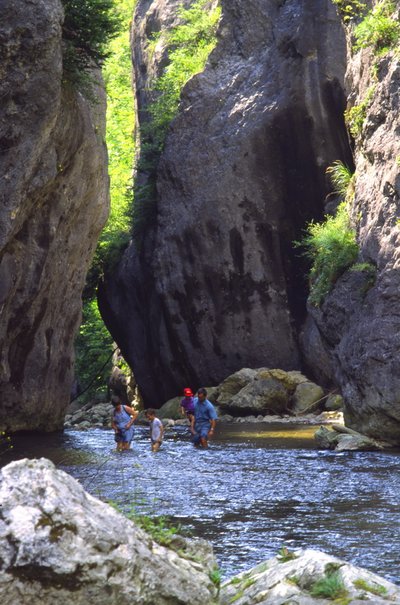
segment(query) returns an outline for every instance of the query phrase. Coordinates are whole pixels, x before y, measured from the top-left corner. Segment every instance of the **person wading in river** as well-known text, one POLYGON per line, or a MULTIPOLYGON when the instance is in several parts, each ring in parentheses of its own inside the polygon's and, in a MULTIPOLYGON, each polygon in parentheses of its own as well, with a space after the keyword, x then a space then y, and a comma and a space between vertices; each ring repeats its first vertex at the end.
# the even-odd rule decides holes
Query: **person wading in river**
POLYGON ((150 430, 151 448, 153 452, 157 452, 161 445, 163 439, 164 429, 162 422, 156 416, 155 409, 150 408, 145 411, 145 415, 147 419, 150 423, 150 430))
POLYGON ((115 440, 117 444, 117 451, 125 451, 130 449, 130 445, 134 435, 134 429, 133 424, 138 415, 137 411, 130 407, 122 404, 120 398, 115 395, 111 398, 111 402, 114 408, 113 412, 111 425, 115 432, 115 440))
POLYGON ((193 393, 191 389, 187 387, 183 391, 184 397, 181 401, 181 412, 182 416, 186 416, 190 423, 191 424, 194 413, 194 400, 193 393))
POLYGON ((197 393, 197 397, 194 401, 194 415, 191 424, 191 431, 193 435, 193 442, 196 447, 200 446, 204 448, 208 448, 208 440, 214 433, 217 418, 217 414, 214 406, 207 398, 207 392, 205 388, 200 388, 197 393))

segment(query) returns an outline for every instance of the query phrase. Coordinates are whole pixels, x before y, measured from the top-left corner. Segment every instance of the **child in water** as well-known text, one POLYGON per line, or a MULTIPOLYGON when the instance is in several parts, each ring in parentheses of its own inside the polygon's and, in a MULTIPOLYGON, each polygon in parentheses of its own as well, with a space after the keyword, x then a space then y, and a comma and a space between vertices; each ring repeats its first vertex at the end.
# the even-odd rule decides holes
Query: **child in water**
POLYGON ((151 408, 145 411, 146 418, 150 421, 150 428, 151 448, 153 452, 157 452, 161 445, 163 437, 164 432, 164 428, 162 422, 156 416, 154 409, 151 408))

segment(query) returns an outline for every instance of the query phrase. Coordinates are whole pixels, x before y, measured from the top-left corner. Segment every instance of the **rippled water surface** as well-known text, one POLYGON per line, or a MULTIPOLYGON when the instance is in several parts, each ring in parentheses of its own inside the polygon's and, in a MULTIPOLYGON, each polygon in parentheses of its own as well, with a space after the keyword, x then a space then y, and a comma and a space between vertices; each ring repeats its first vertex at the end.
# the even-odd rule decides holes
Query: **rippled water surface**
POLYGON ((88 491, 97 496, 115 501, 127 510, 133 502, 146 513, 168 515, 185 528, 191 529, 194 536, 203 537, 212 543, 225 577, 251 567, 276 553, 283 544, 290 548, 305 547, 319 549, 371 570, 400 584, 400 453, 348 452, 340 454, 317 450, 311 437, 316 428, 273 427, 233 424, 218 427, 218 432, 209 450, 195 450, 189 440, 187 429, 180 428, 168 433, 161 450, 156 455, 150 452, 147 428, 137 428, 133 450, 126 453, 115 453, 112 431, 92 430, 87 432, 69 431, 61 435, 15 437, 15 449, 9 458, 46 456, 79 480, 88 491))

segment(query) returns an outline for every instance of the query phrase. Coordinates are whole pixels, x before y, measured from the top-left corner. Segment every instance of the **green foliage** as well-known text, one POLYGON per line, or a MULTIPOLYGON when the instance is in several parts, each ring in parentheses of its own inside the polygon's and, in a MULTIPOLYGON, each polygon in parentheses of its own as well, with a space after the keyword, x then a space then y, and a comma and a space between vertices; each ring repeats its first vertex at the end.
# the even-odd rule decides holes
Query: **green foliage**
POLYGON ((326 575, 311 585, 310 590, 311 597, 319 598, 336 599, 346 597, 348 593, 345 587, 339 571, 335 571, 331 573, 326 573, 326 575))
POLYGON ((103 66, 103 71, 107 96, 107 121, 106 136, 109 159, 110 193, 110 213, 108 221, 101 234, 88 276, 84 293, 83 320, 79 336, 76 341, 76 374, 83 389, 95 378, 94 382, 85 394, 84 400, 89 399, 99 391, 104 393, 112 361, 105 361, 111 357, 113 349, 112 339, 104 325, 97 307, 96 291, 99 280, 105 272, 109 272, 120 258, 123 250, 129 241, 131 225, 129 217, 129 210, 132 193, 132 169, 134 153, 133 131, 134 127, 134 109, 131 75, 132 68, 130 54, 129 31, 135 0, 118 0, 120 32, 108 43, 107 52, 108 57, 103 66))
POLYGON ((5 431, 0 431, 0 456, 7 452, 8 450, 13 449, 13 445, 12 445, 10 436, 7 435, 5 431))
POLYGON ((368 108, 372 100, 375 90, 375 86, 371 86, 368 90, 365 99, 357 105, 345 111, 345 120, 348 128, 353 137, 356 138, 360 136, 362 131, 363 126, 366 118, 368 108))
POLYGON ((333 2, 337 7, 345 23, 356 19, 361 16, 365 13, 367 7, 365 3, 358 0, 333 0, 333 2))
POLYGON ((306 255, 312 260, 312 267, 309 275, 311 287, 309 299, 310 303, 319 306, 330 291, 341 274, 355 262, 359 251, 354 232, 350 225, 346 203, 342 201, 338 208, 335 216, 325 215, 325 222, 319 223, 310 222, 307 228, 307 234, 299 245, 304 246, 306 255))
POLYGON ((92 385, 82 397, 82 401, 87 401, 97 393, 104 393, 106 390, 107 380, 111 370, 111 360, 113 349, 113 341, 102 320, 99 312, 96 299, 86 301, 84 305, 83 310, 83 320, 75 343, 76 357, 76 364, 75 372, 80 384, 81 391, 92 385))
POLYGON ((374 583, 372 584, 362 579, 356 579, 353 583, 356 588, 366 591, 378 596, 384 596, 387 594, 387 590, 384 586, 374 583))
POLYGON ((352 173, 350 169, 341 161, 337 160, 331 166, 327 168, 326 173, 329 174, 331 181, 334 187, 334 192, 341 196, 342 199, 350 202, 354 194, 355 173, 352 173))
POLYGON ((288 550, 287 547, 283 546, 278 550, 277 558, 280 563, 284 563, 297 558, 297 556, 293 552, 288 550))
POLYGON ((392 16, 395 10, 394 4, 389 0, 380 0, 356 27, 354 33, 356 41, 354 48, 356 51, 362 48, 371 47, 375 53, 382 53, 396 46, 400 38, 400 23, 392 16))
POLYGON ((218 595, 220 590, 222 578, 221 570, 217 567, 219 566, 215 566, 209 573, 209 577, 217 589, 217 593, 218 595))
MULTIPOLYGON (((221 12, 219 7, 208 10, 208 0, 197 0, 190 8, 179 8, 180 24, 162 35, 162 42, 169 50, 168 54, 169 62, 161 76, 152 83, 152 90, 155 100, 146 108, 146 116, 143 116, 140 135, 141 139, 140 156, 137 167, 139 173, 146 175, 146 184, 141 183, 135 188, 133 213, 133 235, 139 243, 148 226, 154 223, 156 214, 157 194, 155 185, 157 166, 164 144, 166 134, 171 122, 177 114, 182 88, 191 77, 203 70, 207 59, 216 44, 216 31, 221 12)), ((158 32, 149 43, 149 53, 154 52, 154 47, 161 40, 158 32)))
POLYGON ((152 537, 154 541, 163 546, 169 546, 176 535, 180 533, 181 529, 180 526, 174 526, 166 516, 153 517, 138 513, 133 509, 127 516, 152 537))
POLYGON ((115 0, 62 0, 65 14, 63 26, 63 67, 66 80, 78 87, 83 83, 93 67, 101 65, 108 54, 108 42, 117 32, 120 26, 120 20, 115 8, 115 0))

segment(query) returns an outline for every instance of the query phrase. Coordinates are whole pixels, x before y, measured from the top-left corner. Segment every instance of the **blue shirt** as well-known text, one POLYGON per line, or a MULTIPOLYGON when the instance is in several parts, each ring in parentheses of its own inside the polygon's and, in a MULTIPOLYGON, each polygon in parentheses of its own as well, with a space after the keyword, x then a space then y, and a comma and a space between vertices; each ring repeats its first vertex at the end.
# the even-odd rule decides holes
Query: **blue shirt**
POLYGON ((210 420, 216 420, 218 417, 215 408, 211 402, 207 398, 201 403, 198 398, 195 398, 194 403, 195 428, 199 428, 210 424, 210 420))

